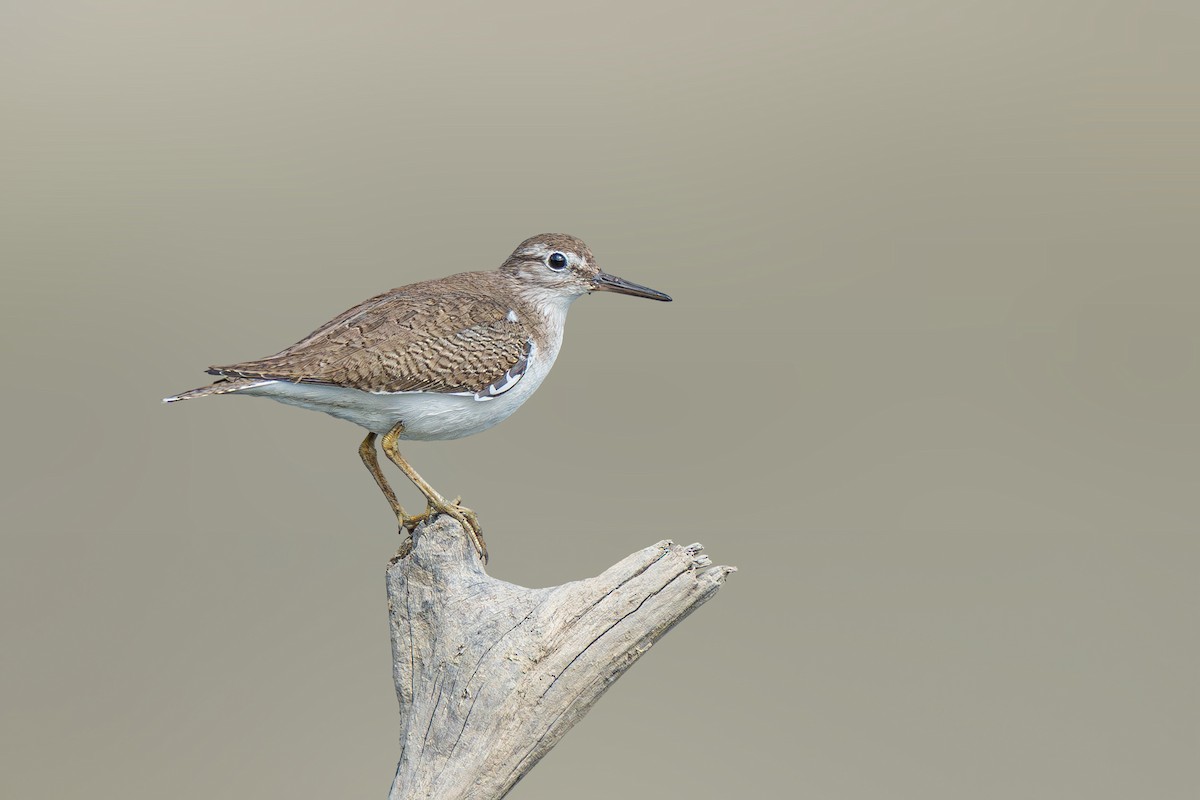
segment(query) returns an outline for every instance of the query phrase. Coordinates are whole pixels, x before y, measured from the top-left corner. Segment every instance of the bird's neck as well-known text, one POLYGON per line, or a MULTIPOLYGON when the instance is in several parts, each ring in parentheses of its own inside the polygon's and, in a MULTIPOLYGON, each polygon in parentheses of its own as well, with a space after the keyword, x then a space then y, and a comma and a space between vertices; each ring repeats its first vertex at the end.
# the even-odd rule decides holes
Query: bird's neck
POLYGON ((556 353, 561 344, 566 318, 571 305, 579 296, 537 287, 521 286, 515 292, 523 307, 520 311, 529 317, 536 328, 538 343, 541 348, 556 353))

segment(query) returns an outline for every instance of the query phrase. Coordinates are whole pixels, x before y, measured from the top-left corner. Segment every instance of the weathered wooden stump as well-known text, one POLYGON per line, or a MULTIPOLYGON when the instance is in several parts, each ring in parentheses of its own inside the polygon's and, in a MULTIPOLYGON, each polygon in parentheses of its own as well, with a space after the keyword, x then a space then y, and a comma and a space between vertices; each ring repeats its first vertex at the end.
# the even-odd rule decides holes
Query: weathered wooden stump
POLYGON ((630 555, 596 577, 550 588, 529 589, 488 577, 459 524, 444 514, 415 531, 412 552, 388 565, 387 578, 395 682, 400 705, 402 753, 388 799, 495 800, 504 796, 585 714, 609 686, 674 625, 715 594, 734 567, 712 566, 698 544, 685 547, 664 541, 630 555))

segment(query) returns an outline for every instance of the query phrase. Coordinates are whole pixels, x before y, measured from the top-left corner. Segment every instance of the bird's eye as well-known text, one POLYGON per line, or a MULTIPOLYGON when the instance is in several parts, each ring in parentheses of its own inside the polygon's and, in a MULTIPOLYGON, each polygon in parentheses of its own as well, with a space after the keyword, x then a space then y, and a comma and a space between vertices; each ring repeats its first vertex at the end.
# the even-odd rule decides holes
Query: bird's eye
POLYGON ((562 252, 554 252, 548 256, 546 264, 552 269, 556 271, 562 271, 567 267, 568 261, 567 257, 562 252))

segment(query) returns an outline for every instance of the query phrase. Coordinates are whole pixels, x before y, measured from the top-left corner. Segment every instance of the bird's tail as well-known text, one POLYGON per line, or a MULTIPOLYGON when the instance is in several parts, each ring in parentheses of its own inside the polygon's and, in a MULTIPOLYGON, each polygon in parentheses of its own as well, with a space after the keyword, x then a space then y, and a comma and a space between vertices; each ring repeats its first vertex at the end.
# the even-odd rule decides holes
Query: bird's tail
POLYGON ((262 385, 272 382, 268 380, 245 378, 221 378, 210 385, 183 392, 177 395, 164 398, 163 403, 169 403, 212 395, 218 395, 232 393, 262 385))

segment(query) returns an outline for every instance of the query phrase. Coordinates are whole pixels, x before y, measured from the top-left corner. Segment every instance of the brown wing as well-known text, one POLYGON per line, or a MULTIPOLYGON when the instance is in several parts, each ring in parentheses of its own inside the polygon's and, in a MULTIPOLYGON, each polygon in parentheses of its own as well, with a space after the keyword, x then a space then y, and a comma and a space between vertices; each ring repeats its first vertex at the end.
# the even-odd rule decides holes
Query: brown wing
POLYGON ((377 296, 340 315, 298 343, 271 357, 209 369, 210 374, 334 385, 375 392, 425 391, 449 393, 479 392, 504 379, 511 369, 525 362, 531 332, 508 307, 479 292, 442 290, 433 299, 417 285, 377 296))

